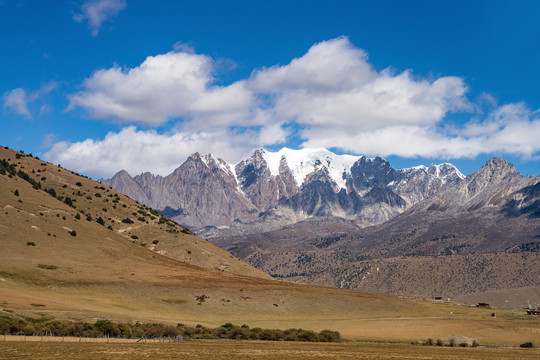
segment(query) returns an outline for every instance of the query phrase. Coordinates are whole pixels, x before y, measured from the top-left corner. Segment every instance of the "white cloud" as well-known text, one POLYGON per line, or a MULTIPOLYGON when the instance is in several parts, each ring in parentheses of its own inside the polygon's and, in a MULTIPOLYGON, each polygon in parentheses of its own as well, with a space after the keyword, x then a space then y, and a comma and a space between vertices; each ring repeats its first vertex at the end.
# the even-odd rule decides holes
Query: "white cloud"
POLYGON ((253 101, 251 93, 246 90, 244 81, 240 81, 225 87, 213 86, 212 59, 206 56, 182 52, 171 52, 166 54, 148 57, 140 66, 130 69, 122 69, 118 67, 96 71, 92 76, 84 81, 82 92, 70 96, 68 111, 78 106, 88 109, 94 118, 113 119, 125 123, 138 123, 148 126, 156 126, 178 117, 195 118, 199 121, 194 126, 198 128, 207 128, 219 124, 228 126, 236 122, 245 123, 253 101))
POLYGON ((270 108, 274 117, 283 121, 293 121, 311 128, 340 128, 348 133, 352 131, 370 131, 390 126, 414 124, 434 124, 441 121, 449 111, 473 109, 465 96, 467 89, 462 79, 455 77, 443 77, 432 82, 425 80, 414 80, 409 70, 395 76, 389 68, 379 73, 368 63, 366 53, 354 47, 347 38, 342 37, 314 45, 303 57, 294 60, 289 64, 256 71, 251 75, 250 88, 259 93, 273 93, 270 108))
POLYGON ((97 36, 101 27, 102 23, 114 17, 127 6, 125 0, 86 0, 81 7, 81 13, 75 14, 73 18, 78 22, 82 22, 87 21, 89 29, 90 29, 93 36, 97 36))
POLYGON ((404 125, 390 126, 374 130, 348 133, 335 129, 312 128, 302 131, 302 137, 309 139, 303 145, 307 147, 336 147, 348 152, 370 155, 412 157, 423 157, 449 159, 464 158, 473 158, 481 154, 511 154, 530 159, 540 152, 540 143, 538 139, 540 132, 540 119, 522 103, 501 106, 489 114, 483 122, 472 121, 461 127, 454 127, 450 133, 443 128, 434 126, 412 125, 404 125))
POLYGON ((62 142, 55 145, 47 155, 50 159, 96 176, 108 176, 123 168, 133 173, 144 171, 166 174, 183 162, 188 155, 196 151, 204 153, 211 152, 230 161, 235 161, 256 147, 284 144, 292 140, 304 147, 338 148, 355 154, 452 159, 494 153, 535 157, 540 151, 540 119, 524 104, 510 104, 498 107, 493 95, 482 94, 473 105, 466 96, 468 88, 463 79, 451 76, 429 79, 416 76, 409 70, 398 73, 389 68, 378 72, 370 63, 366 53, 352 45, 346 36, 316 44, 304 55, 287 64, 254 70, 249 78, 239 80, 229 85, 217 85, 216 73, 219 67, 213 59, 205 55, 195 54, 193 48, 180 43, 174 46, 177 51, 149 57, 138 66, 128 69, 117 67, 97 71, 84 81, 81 92, 71 95, 68 111, 81 106, 95 118, 113 120, 122 124, 139 124, 150 127, 162 125, 177 118, 168 135, 136 130, 132 126, 111 134, 102 140, 92 140, 71 144, 62 142), (474 118, 464 125, 450 121, 448 115, 453 112, 467 112, 474 118), (481 107, 492 109, 486 114, 482 113, 481 107))
POLYGON ((256 145, 257 138, 250 133, 235 133, 231 131, 220 131, 212 132, 160 134, 152 130, 148 131, 139 130, 131 126, 123 129, 119 132, 110 132, 104 139, 98 140, 88 139, 81 142, 71 143, 63 141, 56 144, 42 157, 50 162, 58 163, 67 168, 89 174, 95 177, 110 177, 123 168, 133 176, 149 170, 155 174, 166 175, 170 173, 186 160, 188 156, 197 151, 203 154, 211 152, 230 162, 236 162, 248 154, 256 145), (233 142, 237 146, 230 146, 233 142))
POLYGON ((29 119, 33 119, 28 109, 28 103, 29 99, 25 90, 21 88, 16 88, 3 94, 3 109, 10 109, 15 112, 29 119))
MULTIPOLYGON (((18 88, 8 91, 3 94, 3 109, 9 109, 31 120, 33 117, 29 109, 29 104, 36 101, 44 95, 52 91, 58 87, 58 83, 52 81, 41 86, 38 90, 28 93, 23 88, 18 88)), ((40 108, 40 114, 49 113, 51 110, 49 105, 43 104, 40 108)))

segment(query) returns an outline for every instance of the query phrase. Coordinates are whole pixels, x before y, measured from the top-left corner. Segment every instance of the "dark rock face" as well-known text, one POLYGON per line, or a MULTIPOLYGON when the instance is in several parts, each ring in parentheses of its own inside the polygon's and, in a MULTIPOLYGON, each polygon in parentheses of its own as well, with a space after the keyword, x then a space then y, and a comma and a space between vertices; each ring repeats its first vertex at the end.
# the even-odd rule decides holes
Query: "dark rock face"
POLYGON ((359 192, 364 192, 374 187, 385 187, 393 181, 397 180, 399 176, 399 172, 390 166, 389 162, 379 157, 372 159, 368 159, 363 157, 355 163, 351 169, 351 175, 347 183, 353 189, 359 192))
POLYGON ((332 162, 344 163, 340 156, 325 150, 303 153, 301 158, 294 150, 274 158, 274 164, 269 164, 269 153, 259 148, 251 157, 233 166, 211 155, 194 154, 170 175, 163 177, 146 173, 132 177, 124 171, 102 182, 140 202, 159 210, 183 225, 194 228, 208 227, 204 230, 207 236, 224 232, 223 226, 240 233, 269 230, 314 216, 338 216, 353 220, 360 220, 365 225, 373 225, 390 219, 419 201, 459 182, 463 177, 453 165, 446 164, 400 170, 393 169, 389 162, 379 157, 372 159, 359 156, 355 162, 348 160, 350 165, 331 170, 332 162))

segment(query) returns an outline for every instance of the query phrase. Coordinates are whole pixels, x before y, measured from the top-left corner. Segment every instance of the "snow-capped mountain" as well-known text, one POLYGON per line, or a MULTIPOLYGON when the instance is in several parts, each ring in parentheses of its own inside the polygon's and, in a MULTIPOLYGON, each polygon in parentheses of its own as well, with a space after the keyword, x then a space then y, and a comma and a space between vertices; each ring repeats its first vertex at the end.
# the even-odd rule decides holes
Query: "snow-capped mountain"
POLYGON ((249 231, 250 227, 258 231, 285 225, 314 216, 337 216, 358 221, 362 225, 377 224, 392 218, 414 204, 459 182, 465 177, 451 164, 430 165, 398 170, 391 167, 389 162, 379 157, 369 158, 362 156, 339 155, 325 149, 312 149, 293 150, 285 148, 275 152, 259 149, 250 157, 235 164, 230 164, 211 154, 203 156, 197 153, 192 155, 170 175, 163 177, 146 173, 132 177, 123 170, 110 179, 102 180, 104 184, 158 210, 182 224, 195 229, 205 227, 230 227, 242 232, 249 231))

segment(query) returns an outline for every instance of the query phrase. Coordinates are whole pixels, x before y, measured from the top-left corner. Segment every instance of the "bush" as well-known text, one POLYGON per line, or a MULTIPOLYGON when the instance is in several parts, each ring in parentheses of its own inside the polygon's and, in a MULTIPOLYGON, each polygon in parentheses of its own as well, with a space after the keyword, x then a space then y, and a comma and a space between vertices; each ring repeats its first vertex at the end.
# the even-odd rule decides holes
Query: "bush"
POLYGON ((35 242, 27 242, 26 245, 29 246, 36 246, 35 242))
POLYGON ((519 347, 524 348, 533 348, 534 346, 532 342, 526 342, 519 345, 521 346, 519 347))
POLYGON ((124 223, 128 224, 132 224, 135 222, 129 218, 124 218, 126 219, 121 220, 123 224, 124 223))
POLYGON ((71 207, 74 207, 72 199, 70 197, 66 197, 64 201, 65 204, 71 207))
POLYGON ((80 214, 78 212, 75 216, 75 219, 80 220, 81 218, 80 214))
POLYGON ((76 182, 76 185, 80 187, 82 186, 82 183, 80 182, 76 182))
POLYGON ((14 194, 14 196, 20 196, 18 189, 15 189, 14 194))
POLYGON ((159 240, 154 240, 153 239, 152 244, 157 245, 159 242, 159 240))
POLYGON ((74 237, 78 235, 77 234, 75 230, 71 230, 73 231, 69 231, 69 234, 74 237))
POLYGON ((105 225, 105 221, 100 217, 95 221, 98 223, 103 226, 105 225))
POLYGON ((341 336, 339 332, 326 329, 319 332, 319 341, 324 342, 338 342, 341 340, 341 336))
POLYGON ((49 189, 44 190, 52 196, 56 198, 57 195, 55 190, 53 188, 49 188, 49 189))

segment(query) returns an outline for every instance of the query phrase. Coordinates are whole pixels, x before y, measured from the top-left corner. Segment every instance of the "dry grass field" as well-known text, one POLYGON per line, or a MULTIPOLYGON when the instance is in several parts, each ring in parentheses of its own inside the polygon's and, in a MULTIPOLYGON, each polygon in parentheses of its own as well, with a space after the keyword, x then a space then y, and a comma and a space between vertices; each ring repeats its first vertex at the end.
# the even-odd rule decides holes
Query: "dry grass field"
MULTIPOLYGON (((15 158, 15 152, 1 148, 0 157, 21 163, 17 166, 41 182, 42 189, 51 187, 64 196, 82 191, 84 195, 70 195, 77 199, 76 209, 15 176, 0 175, 0 315, 16 318, 48 318, 94 322, 100 318, 126 322, 153 322, 174 325, 179 323, 216 327, 228 322, 256 327, 276 329, 300 328, 318 331, 328 329, 340 331, 342 338, 356 340, 386 340, 406 342, 459 334, 476 339, 481 344, 514 345, 529 341, 540 345, 540 318, 526 317, 523 311, 479 309, 470 306, 391 296, 273 280, 204 240, 182 232, 181 226, 165 224, 140 213, 150 211, 130 199, 106 189, 101 189, 97 183, 31 157, 15 158), (164 243, 173 255, 175 249, 181 249, 191 263, 168 257, 168 251, 160 251, 158 245, 164 243), (143 215, 147 220, 137 222, 137 231, 120 220, 126 217, 134 218, 133 213, 143 215), (156 236, 160 239, 153 251, 148 246, 156 236), (97 217, 102 217, 113 230, 96 222, 97 217), (75 229, 76 237, 70 234, 75 229)), ((301 352, 316 346, 316 353, 324 354, 325 345, 295 344, 248 344, 245 359, 268 345, 269 356, 281 346, 301 352)), ((9 358, 21 350, 20 359, 38 349, 28 344, 1 344, 2 354, 9 358)), ((201 345, 201 354, 215 346, 226 353, 235 351, 236 345, 218 343, 201 345)), ((357 345, 343 344, 345 353, 354 353, 357 345)), ((181 347, 164 347, 158 349, 188 349, 199 344, 186 344, 181 347)), ((57 348, 58 358, 77 358, 62 353, 62 348, 57 348)), ((73 343, 72 353, 86 352, 73 343)), ((145 346, 133 350, 125 349, 143 355, 145 346)), ((406 347, 415 351, 447 351, 443 349, 427 350, 406 347)), ((95 352, 116 350, 112 348, 96 348, 95 352)))
POLYGON ((418 346, 390 343, 341 343, 335 344, 309 343, 259 342, 198 342, 146 344, 102 343, 22 342, 17 342, 0 342, 0 358, 6 360, 43 360, 50 359, 97 360, 114 359, 121 360, 158 359, 162 360, 191 359, 236 359, 240 360, 300 359, 370 359, 374 360, 393 359, 481 359, 497 360, 508 359, 539 359, 540 349, 500 348, 445 348, 433 346, 418 346))

